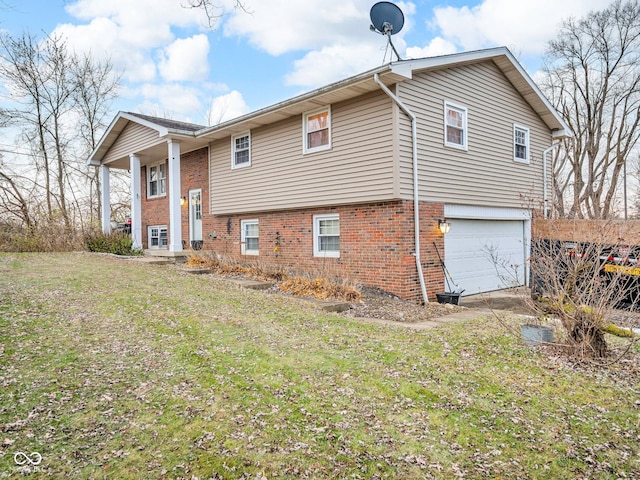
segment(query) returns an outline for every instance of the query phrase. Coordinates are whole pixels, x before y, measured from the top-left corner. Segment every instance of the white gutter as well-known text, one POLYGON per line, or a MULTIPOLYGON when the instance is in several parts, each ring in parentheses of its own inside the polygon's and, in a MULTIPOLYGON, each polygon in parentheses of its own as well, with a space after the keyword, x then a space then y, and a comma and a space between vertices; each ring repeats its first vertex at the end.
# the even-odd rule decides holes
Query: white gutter
POLYGON ((559 143, 555 143, 543 151, 543 218, 548 218, 548 207, 547 178, 547 154, 560 145, 559 143))
POLYGON ((389 90, 386 85, 380 81, 378 73, 374 73, 374 80, 380 87, 400 108, 411 120, 412 128, 413 175, 414 218, 414 238, 416 266, 420 282, 421 290, 424 303, 429 303, 425 283, 420 254, 420 237, 419 214, 419 194, 418 171, 417 138, 417 120, 413 113, 402 103, 400 99, 389 90))

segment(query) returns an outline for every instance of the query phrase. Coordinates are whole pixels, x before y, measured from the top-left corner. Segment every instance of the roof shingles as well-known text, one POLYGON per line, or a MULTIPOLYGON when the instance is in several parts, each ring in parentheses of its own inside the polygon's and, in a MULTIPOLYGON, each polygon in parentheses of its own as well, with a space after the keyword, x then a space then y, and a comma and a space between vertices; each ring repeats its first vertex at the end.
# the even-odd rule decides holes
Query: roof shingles
POLYGON ((182 131, 193 132, 206 128, 205 126, 184 122, 163 118, 144 115, 137 113, 129 112, 125 112, 129 115, 131 115, 171 130, 178 130, 182 131))

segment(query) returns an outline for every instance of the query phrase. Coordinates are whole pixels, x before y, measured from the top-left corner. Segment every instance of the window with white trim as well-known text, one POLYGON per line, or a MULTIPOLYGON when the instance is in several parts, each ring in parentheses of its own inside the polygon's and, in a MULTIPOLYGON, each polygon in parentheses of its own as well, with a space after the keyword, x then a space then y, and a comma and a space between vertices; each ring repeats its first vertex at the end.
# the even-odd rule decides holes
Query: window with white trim
POLYGON ((311 153, 324 150, 331 148, 331 117, 330 106, 326 108, 312 112, 303 115, 303 133, 304 137, 303 144, 303 153, 311 153))
POLYGON ((530 163, 529 149, 529 140, 530 136, 529 129, 525 127, 514 125, 514 160, 518 162, 526 163, 530 163))
POLYGON ((243 255, 259 255, 259 224, 257 219, 252 219, 250 220, 241 220, 241 250, 243 255))
POLYGON ((444 106, 445 142, 445 146, 463 149, 467 150, 467 139, 468 135, 467 128, 467 108, 449 102, 445 102, 444 106))
POLYGON ((168 244, 167 227, 166 225, 160 225, 156 226, 148 226, 148 249, 160 249, 167 248, 168 244))
POLYGON ((167 171, 165 162, 159 164, 147 166, 147 198, 152 198, 166 195, 166 177, 167 171))
POLYGON ((313 215, 314 246, 314 256, 319 257, 340 257, 340 223, 339 214, 328 214, 324 215, 313 215))
POLYGON ((232 137, 232 168, 237 168, 246 167, 251 165, 251 145, 250 132, 246 132, 232 137))

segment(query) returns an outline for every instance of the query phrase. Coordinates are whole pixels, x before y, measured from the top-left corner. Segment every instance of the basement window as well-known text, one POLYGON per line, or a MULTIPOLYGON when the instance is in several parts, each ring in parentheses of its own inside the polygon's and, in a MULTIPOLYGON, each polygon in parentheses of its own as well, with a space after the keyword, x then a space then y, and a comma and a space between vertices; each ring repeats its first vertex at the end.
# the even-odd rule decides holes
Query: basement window
POLYGON ((241 246, 243 255, 259 255, 259 225, 257 219, 253 219, 251 220, 241 220, 241 246))
POLYGON ((164 249, 168 247, 167 225, 160 225, 158 226, 148 226, 148 249, 164 249))
POLYGON ((314 256, 319 257, 332 257, 336 258, 340 257, 340 223, 339 214, 327 214, 325 215, 314 215, 313 219, 314 241, 314 256))

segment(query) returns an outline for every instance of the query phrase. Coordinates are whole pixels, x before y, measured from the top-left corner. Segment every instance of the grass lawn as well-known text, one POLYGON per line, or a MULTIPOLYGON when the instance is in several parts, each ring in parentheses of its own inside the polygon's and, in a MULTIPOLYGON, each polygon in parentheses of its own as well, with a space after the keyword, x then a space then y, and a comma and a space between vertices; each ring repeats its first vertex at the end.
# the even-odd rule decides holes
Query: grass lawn
POLYGON ((242 290, 224 280, 186 274, 174 267, 158 266, 96 254, 72 254, 0 254, 0 477, 145 479, 382 478, 439 478, 597 479, 640 478, 640 387, 637 376, 628 376, 623 364, 604 371, 570 368, 564 363, 523 345, 494 319, 483 319, 422 331, 379 326, 320 312, 301 299, 242 290), (43 462, 34 467, 21 456, 16 453, 40 453, 43 462))

